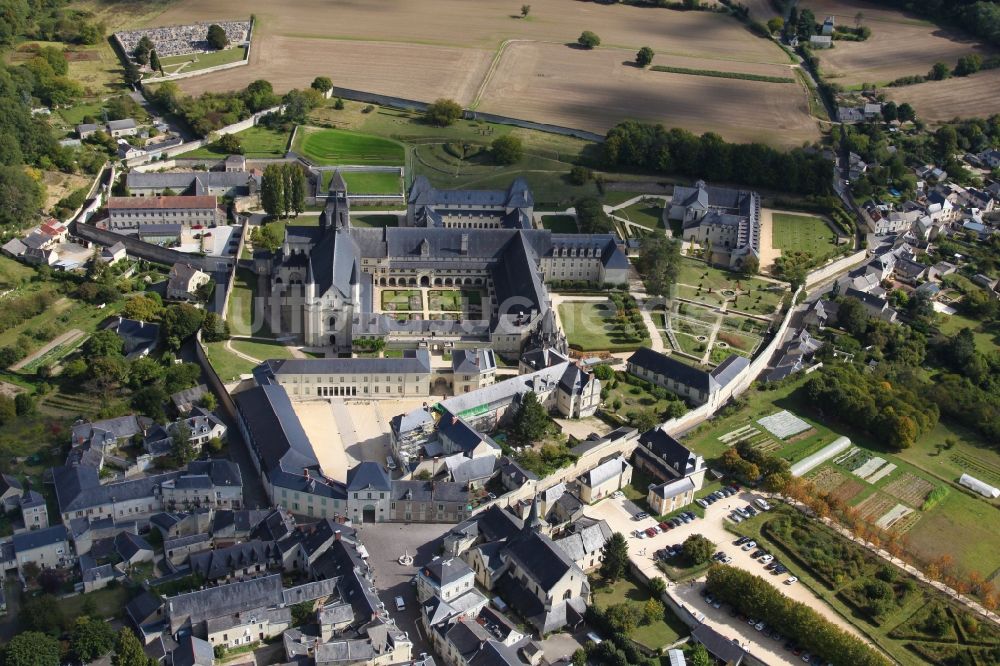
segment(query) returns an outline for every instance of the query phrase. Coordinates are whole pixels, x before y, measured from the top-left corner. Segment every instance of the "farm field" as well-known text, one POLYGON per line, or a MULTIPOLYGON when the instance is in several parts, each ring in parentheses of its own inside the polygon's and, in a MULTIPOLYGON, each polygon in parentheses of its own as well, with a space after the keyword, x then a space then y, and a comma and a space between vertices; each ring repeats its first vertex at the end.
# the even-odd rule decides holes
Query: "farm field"
POLYGON ((985 117, 1000 112, 1000 102, 995 92, 1000 88, 1000 70, 989 70, 967 77, 953 78, 942 81, 935 81, 897 88, 885 89, 889 98, 898 103, 908 102, 913 106, 921 119, 931 122, 947 122, 956 117, 985 117), (962 104, 954 104, 955 99, 962 99, 962 104))
MULTIPOLYGON (((961 33, 942 27, 913 15, 858 0, 804 0, 799 7, 811 9, 820 21, 826 16, 834 16, 838 24, 852 26, 859 11, 864 15, 863 24, 871 28, 872 34, 868 40, 861 42, 836 41, 833 49, 816 51, 825 79, 847 86, 868 82, 884 84, 902 76, 927 73, 935 62, 943 61, 953 67, 959 57, 975 52, 985 57, 996 52, 961 33)), ((926 114, 918 108, 921 119, 927 119, 926 114)), ((957 108, 947 118, 954 117, 957 108)))
MULTIPOLYGON (((479 108, 483 111, 573 127, 602 133, 625 118, 661 123, 668 127, 679 127, 697 133, 713 130, 729 141, 758 141, 781 146, 793 146, 818 138, 818 127, 809 114, 805 91, 796 83, 779 84, 648 71, 622 64, 633 56, 630 52, 605 48, 583 51, 553 44, 515 43, 505 49, 494 74, 485 88, 479 108)), ((702 69, 725 69, 730 63, 705 60, 702 69)))
POLYGON ((808 252, 817 259, 822 259, 834 253, 836 249, 835 241, 836 236, 827 224, 821 218, 808 215, 773 212, 772 217, 772 247, 779 249, 783 252, 803 251, 808 252))
POLYGON ((300 127, 294 139, 292 149, 316 164, 325 165, 361 165, 398 166, 403 163, 404 153, 403 146, 394 141, 377 136, 342 130, 300 127))

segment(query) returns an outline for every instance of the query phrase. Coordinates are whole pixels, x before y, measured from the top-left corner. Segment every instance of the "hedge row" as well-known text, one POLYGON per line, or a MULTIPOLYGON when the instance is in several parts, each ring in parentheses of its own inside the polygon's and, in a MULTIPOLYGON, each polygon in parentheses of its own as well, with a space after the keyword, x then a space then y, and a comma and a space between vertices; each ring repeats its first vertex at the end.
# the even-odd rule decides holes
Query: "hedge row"
POLYGON ((672 73, 744 80, 778 83, 795 83, 794 79, 790 77, 784 77, 761 75, 756 74, 697 69, 658 65, 650 67, 651 70, 672 73))

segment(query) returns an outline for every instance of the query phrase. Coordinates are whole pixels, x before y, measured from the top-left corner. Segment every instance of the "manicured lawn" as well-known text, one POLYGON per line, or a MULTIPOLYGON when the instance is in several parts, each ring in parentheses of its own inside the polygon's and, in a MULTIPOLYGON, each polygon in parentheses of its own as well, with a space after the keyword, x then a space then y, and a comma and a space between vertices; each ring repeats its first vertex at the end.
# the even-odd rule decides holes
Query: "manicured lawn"
POLYGON ((168 75, 196 71, 208 68, 240 61, 245 58, 245 47, 238 46, 233 48, 229 48, 206 53, 195 53, 161 58, 160 61, 164 71, 168 75), (184 63, 192 63, 182 67, 184 63))
POLYGON ((9 289, 29 280, 35 275, 35 270, 32 268, 5 256, 0 256, 0 286, 4 289, 9 289))
POLYGON ((420 290, 400 290, 384 289, 381 293, 381 304, 383 310, 404 311, 409 311, 413 310, 420 311, 422 310, 422 295, 420 290), (415 297, 421 300, 421 304, 411 306, 410 300, 415 297))
POLYGON ((370 214, 368 215, 355 215, 351 217, 351 222, 352 226, 361 227, 394 227, 399 225, 399 216, 390 214, 370 214))
POLYGON ((629 220, 635 223, 650 229, 663 229, 661 218, 663 210, 662 202, 658 200, 647 200, 630 205, 626 208, 615 211, 614 214, 629 220))
MULTIPOLYGON (((687 627, 667 608, 662 619, 634 629, 628 637, 634 641, 653 650, 658 650, 689 634, 687 627)), ((631 603, 641 607, 651 596, 648 589, 629 577, 608 585, 596 583, 592 593, 593 603, 602 610, 619 603, 631 603)))
POLYGON ((463 300, 470 305, 481 305, 482 299, 482 293, 477 290, 430 290, 428 294, 429 296, 429 309, 437 311, 458 311, 463 310, 463 300))
MULTIPOLYGON (((608 394, 604 403, 607 410, 612 413, 616 413, 624 417, 630 412, 650 411, 661 416, 670 404, 670 400, 658 398, 641 386, 627 383, 624 379, 627 375, 620 372, 615 374, 617 382, 613 388, 609 385, 615 382, 606 382, 605 385, 608 389, 608 394), (617 408, 613 406, 620 401, 622 405, 617 408)), ((642 490, 642 497, 646 497, 644 492, 649 482, 643 484, 636 481, 633 474, 633 483, 642 490)))
POLYGON ((296 135, 294 150, 316 164, 329 165, 378 165, 395 166, 402 165, 404 161, 404 150, 402 145, 395 141, 372 135, 337 129, 320 129, 300 127, 296 135))
POLYGON ((261 360, 274 359, 286 359, 295 358, 292 353, 290 348, 278 342, 269 342, 245 340, 232 340, 231 345, 233 348, 245 354, 261 360))
POLYGON ((682 259, 678 279, 677 296, 701 302, 711 306, 719 305, 728 301, 728 309, 766 315, 773 314, 787 290, 776 284, 757 278, 746 278, 739 274, 713 267, 691 258, 686 257, 682 259), (723 290, 739 291, 736 297, 728 293, 719 293, 723 290))
POLYGON ((69 124, 74 126, 82 123, 85 116, 90 116, 99 120, 101 117, 101 112, 103 108, 103 104, 99 102, 93 103, 84 103, 76 104, 70 107, 59 109, 58 115, 69 124))
POLYGON ((642 340, 628 340, 613 325, 614 310, 610 301, 596 302, 569 302, 559 304, 559 312, 562 325, 566 333, 570 346, 583 351, 594 351, 598 350, 619 351, 635 349, 641 346, 648 346, 650 342, 647 331, 642 330, 642 340))
POLYGON ((815 216, 783 213, 773 213, 772 246, 786 252, 797 251, 809 252, 815 258, 822 259, 835 253, 837 248, 835 243, 836 235, 823 220, 815 216))
POLYGON ((204 344, 210 362, 223 382, 236 381, 242 374, 250 374, 256 365, 237 356, 224 347, 225 343, 221 341, 204 344))
MULTIPOLYGON (((402 180, 398 172, 382 172, 342 171, 341 173, 348 187, 348 194, 400 194, 402 190, 402 180)), ((334 172, 327 171, 323 173, 323 189, 327 190, 334 172)))
MULTIPOLYGON (((240 140, 243 147, 244 155, 249 158, 269 158, 284 157, 287 152, 290 133, 271 129, 261 126, 255 126, 242 131, 235 134, 240 140)), ((224 152, 216 152, 213 148, 207 146, 184 154, 180 157, 192 158, 201 157, 216 157, 229 154, 224 152)))
POLYGON ((569 215, 546 215, 541 218, 541 223, 544 228, 556 233, 578 233, 578 226, 575 216, 569 215))
POLYGON ((269 328, 262 312, 258 313, 258 306, 255 296, 256 292, 257 276, 248 269, 238 269, 230 295, 230 300, 227 318, 233 335, 270 336, 269 328), (256 324, 258 330, 253 330, 256 324))

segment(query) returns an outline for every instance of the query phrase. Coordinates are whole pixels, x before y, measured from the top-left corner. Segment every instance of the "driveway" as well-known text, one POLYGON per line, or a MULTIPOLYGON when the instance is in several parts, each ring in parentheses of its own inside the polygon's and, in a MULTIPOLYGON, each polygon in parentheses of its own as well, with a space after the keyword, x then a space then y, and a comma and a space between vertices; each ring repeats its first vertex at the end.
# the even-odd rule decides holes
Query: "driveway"
MULTIPOLYGON (((855 628, 837 614, 807 588, 799 584, 787 585, 783 584, 790 574, 774 576, 746 552, 733 544, 737 537, 725 528, 725 518, 731 510, 752 502, 755 495, 745 491, 717 502, 705 509, 705 516, 650 538, 638 539, 631 535, 636 528, 646 529, 657 523, 652 517, 635 522, 625 500, 610 498, 586 509, 587 515, 607 521, 613 530, 626 534, 631 561, 646 575, 665 577, 656 565, 653 555, 657 550, 680 543, 693 534, 701 534, 716 544, 717 548, 734 558, 731 564, 761 577, 787 596, 807 605, 841 628, 866 641, 855 628)), ((794 657, 782 649, 782 645, 758 632, 748 625, 731 616, 728 608, 714 609, 703 601, 700 594, 704 577, 696 581, 675 585, 668 580, 668 591, 679 603, 705 616, 705 622, 728 638, 737 638, 743 647, 770 664, 798 664, 794 657)))
POLYGON ((401 629, 406 632, 413 643, 413 655, 418 657, 422 652, 431 653, 431 648, 417 622, 420 612, 414 589, 410 582, 416 572, 439 553, 443 536, 452 528, 453 524, 397 523, 376 523, 356 526, 361 539, 369 554, 369 562, 374 572, 374 582, 380 598, 401 629), (414 563, 409 566, 400 565, 397 560, 405 552, 414 557, 414 563), (406 607, 405 611, 396 611, 395 596, 403 597, 406 607))

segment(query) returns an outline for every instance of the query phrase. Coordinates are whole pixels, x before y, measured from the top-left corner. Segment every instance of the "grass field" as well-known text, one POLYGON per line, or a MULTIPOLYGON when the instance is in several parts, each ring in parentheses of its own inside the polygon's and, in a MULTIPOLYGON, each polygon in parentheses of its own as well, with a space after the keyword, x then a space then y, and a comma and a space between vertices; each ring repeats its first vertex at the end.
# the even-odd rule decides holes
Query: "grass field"
MULTIPOLYGON (((398 173, 368 172, 341 172, 347 185, 349 194, 392 194, 397 195, 402 193, 402 179, 398 173)), ((324 172, 323 188, 327 190, 333 172, 324 172)))
POLYGON ((964 328, 968 328, 972 330, 977 350, 985 354, 992 354, 1000 345, 1000 325, 987 323, 959 314, 948 315, 944 314, 938 314, 939 329, 941 333, 949 337, 954 335, 964 328))
POLYGON ((626 351, 649 345, 650 340, 646 331, 640 331, 643 336, 641 340, 627 340, 614 327, 612 322, 614 313, 610 301, 598 302, 569 302, 559 304, 560 319, 570 346, 585 351, 626 351))
POLYGON ((569 215, 546 215, 541 218, 542 227, 556 233, 578 233, 579 230, 575 216, 569 215))
POLYGON ((238 351, 261 360, 265 360, 273 358, 278 359, 290 359, 295 357, 292 353, 290 348, 277 341, 271 342, 252 340, 231 340, 231 346, 238 351))
MULTIPOLYGON (((287 151, 290 133, 266 128, 261 126, 256 126, 234 134, 240 139, 246 157, 255 158, 284 157, 287 151)), ((179 155, 185 158, 212 157, 224 156, 229 153, 217 152, 209 146, 179 155)))
POLYGON ((161 58, 160 60, 164 73, 168 76, 175 74, 187 73, 236 62, 245 59, 246 49, 242 46, 205 53, 195 53, 161 58))
POLYGON ((817 259, 822 259, 836 252, 836 235, 823 220, 814 216, 773 212, 772 217, 772 246, 785 252, 798 251, 808 252, 817 259))
POLYGON ((209 361, 223 382, 236 381, 242 374, 250 374, 256 365, 255 363, 242 359, 225 348, 225 341, 206 343, 204 345, 209 361))
POLYGON ((404 163, 404 148, 398 142, 373 135, 335 129, 324 129, 300 127, 293 142, 293 150, 315 163, 322 165, 361 165, 398 166, 404 163))
MULTIPOLYGON (((670 610, 666 610, 663 619, 636 628, 629 634, 629 638, 645 647, 656 651, 680 639, 689 633, 687 628, 670 610)), ((616 604, 629 602, 640 606, 652 597, 648 590, 631 578, 616 581, 613 585, 595 585, 592 594, 594 604, 602 610, 616 604)))
POLYGON ((0 256, 0 286, 4 289, 9 289, 17 286, 31 279, 35 274, 35 270, 32 268, 5 256, 0 256))
POLYGON ((660 229, 664 228, 662 222, 663 202, 658 200, 646 200, 631 205, 625 208, 614 211, 614 214, 629 220, 635 223, 650 229, 660 229))

